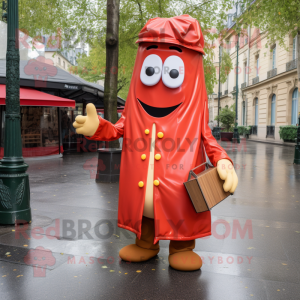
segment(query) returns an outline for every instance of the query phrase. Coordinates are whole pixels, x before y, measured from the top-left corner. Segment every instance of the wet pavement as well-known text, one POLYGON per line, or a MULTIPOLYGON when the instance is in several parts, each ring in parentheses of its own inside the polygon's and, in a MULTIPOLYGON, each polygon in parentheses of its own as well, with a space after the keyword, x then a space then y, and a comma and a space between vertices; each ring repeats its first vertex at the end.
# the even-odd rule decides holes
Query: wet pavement
POLYGON ((168 241, 160 242, 161 250, 158 256, 145 263, 128 263, 119 261, 118 252, 121 247, 134 242, 135 235, 116 227, 118 200, 118 184, 101 184, 95 182, 95 153, 81 154, 46 160, 28 161, 31 189, 32 225, 20 228, 9 226, 0 226, 0 300, 19 299, 25 300, 44 299, 214 299, 242 300, 247 299, 300 299, 300 166, 293 166, 294 148, 251 142, 238 146, 223 142, 221 143, 235 163, 240 183, 235 194, 212 209, 212 236, 205 239, 197 239, 196 250, 203 259, 204 264, 201 271, 186 273, 171 269, 168 264, 168 241))

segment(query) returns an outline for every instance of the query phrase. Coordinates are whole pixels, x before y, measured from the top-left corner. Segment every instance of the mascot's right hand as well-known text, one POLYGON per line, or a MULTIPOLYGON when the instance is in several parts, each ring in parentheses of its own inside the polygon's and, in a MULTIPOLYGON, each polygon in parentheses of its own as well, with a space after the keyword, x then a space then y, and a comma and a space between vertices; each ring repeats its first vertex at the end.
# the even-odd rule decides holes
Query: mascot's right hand
POLYGON ((83 116, 81 115, 77 116, 73 125, 76 130, 77 134, 82 134, 86 136, 92 137, 96 132, 98 128, 100 122, 98 117, 96 107, 92 104, 90 103, 86 105, 87 116, 83 116))

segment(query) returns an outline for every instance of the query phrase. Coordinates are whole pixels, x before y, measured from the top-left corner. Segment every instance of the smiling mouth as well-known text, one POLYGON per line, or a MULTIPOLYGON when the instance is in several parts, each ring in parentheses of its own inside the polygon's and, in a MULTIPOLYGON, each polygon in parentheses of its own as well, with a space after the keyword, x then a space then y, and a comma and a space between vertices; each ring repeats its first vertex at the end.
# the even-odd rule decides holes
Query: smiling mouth
POLYGON ((141 100, 137 99, 142 106, 143 108, 150 116, 160 118, 164 117, 170 114, 179 107, 182 103, 180 103, 177 105, 170 107, 156 107, 150 106, 142 102, 141 100))

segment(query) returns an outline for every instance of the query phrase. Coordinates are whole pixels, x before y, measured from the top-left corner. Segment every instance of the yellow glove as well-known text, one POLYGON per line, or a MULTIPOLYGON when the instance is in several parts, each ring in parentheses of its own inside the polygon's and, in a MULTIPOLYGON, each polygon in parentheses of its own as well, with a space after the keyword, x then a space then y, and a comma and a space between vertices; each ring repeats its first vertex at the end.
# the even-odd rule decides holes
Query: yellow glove
POLYGON ((223 187, 224 191, 227 192, 234 193, 238 184, 238 178, 235 171, 231 161, 230 161, 226 159, 222 159, 218 161, 217 166, 217 170, 219 175, 222 180, 225 180, 223 187))
POLYGON ((75 121, 73 124, 74 128, 76 128, 77 135, 78 134, 82 134, 89 137, 93 136, 96 132, 98 128, 100 122, 98 117, 96 108, 95 107, 92 103, 90 103, 86 105, 87 116, 83 116, 81 115, 76 117, 75 121))

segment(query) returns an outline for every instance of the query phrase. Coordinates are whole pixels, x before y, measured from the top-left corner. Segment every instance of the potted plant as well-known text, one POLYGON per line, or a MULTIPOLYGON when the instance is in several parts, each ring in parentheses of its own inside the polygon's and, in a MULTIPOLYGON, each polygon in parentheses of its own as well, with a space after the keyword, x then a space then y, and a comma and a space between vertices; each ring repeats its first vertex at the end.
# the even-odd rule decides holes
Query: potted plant
POLYGON ((239 135, 242 136, 246 137, 244 138, 249 138, 249 136, 251 133, 251 126, 238 126, 239 135))
POLYGON ((232 141, 233 135, 233 127, 235 119, 235 105, 233 105, 230 107, 229 108, 227 104, 225 107, 220 110, 219 116, 216 116, 215 120, 219 121, 224 129, 221 130, 221 141, 232 141))
POLYGON ((293 125, 289 125, 285 126, 280 126, 279 134, 281 139, 285 142, 295 142, 295 140, 297 136, 297 126, 293 125))

